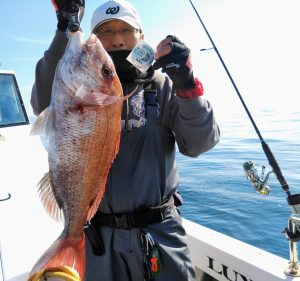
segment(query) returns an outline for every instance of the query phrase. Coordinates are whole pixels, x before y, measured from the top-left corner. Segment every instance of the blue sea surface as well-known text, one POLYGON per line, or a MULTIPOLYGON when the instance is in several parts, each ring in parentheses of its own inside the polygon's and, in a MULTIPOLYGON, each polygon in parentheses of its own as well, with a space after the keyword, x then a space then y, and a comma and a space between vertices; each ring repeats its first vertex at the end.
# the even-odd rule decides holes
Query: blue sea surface
MULTIPOLYGON (((291 211, 286 201, 286 195, 283 191, 274 173, 270 174, 268 184, 271 189, 270 195, 261 195, 256 192, 247 180, 242 166, 244 162, 250 160, 257 164, 266 166, 266 172, 271 170, 256 133, 246 114, 237 114, 219 123, 221 131, 221 140, 213 149, 195 158, 189 158, 177 153, 177 163, 181 179, 180 191, 185 204, 180 208, 184 217, 205 226, 285 258, 289 259, 289 250, 288 243, 282 231, 287 226, 291 211)), ((283 112, 264 110, 257 120, 256 126, 262 125, 261 134, 273 153, 290 188, 291 195, 300 193, 300 112, 283 112)))

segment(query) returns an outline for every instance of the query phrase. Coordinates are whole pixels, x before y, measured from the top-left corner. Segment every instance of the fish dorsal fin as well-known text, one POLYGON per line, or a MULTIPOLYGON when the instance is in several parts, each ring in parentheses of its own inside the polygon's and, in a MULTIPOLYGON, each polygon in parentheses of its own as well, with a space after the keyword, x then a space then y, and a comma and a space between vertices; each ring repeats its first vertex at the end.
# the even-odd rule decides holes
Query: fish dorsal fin
POLYGON ((54 111, 52 107, 50 106, 49 106, 40 114, 32 126, 30 134, 33 135, 38 135, 45 134, 47 137, 49 134, 49 132, 53 130, 54 115, 54 111))
POLYGON ((42 203, 46 211, 55 221, 59 222, 63 222, 64 220, 62 209, 59 206, 55 198, 52 190, 52 186, 50 180, 49 173, 46 173, 43 178, 39 181, 38 186, 39 187, 38 192, 42 203))
POLYGON ((124 97, 115 96, 109 95, 99 92, 93 92, 85 90, 83 86, 82 86, 76 91, 75 96, 79 99, 75 99, 74 101, 82 106, 104 106, 116 103, 122 102, 128 98, 128 96, 124 97))

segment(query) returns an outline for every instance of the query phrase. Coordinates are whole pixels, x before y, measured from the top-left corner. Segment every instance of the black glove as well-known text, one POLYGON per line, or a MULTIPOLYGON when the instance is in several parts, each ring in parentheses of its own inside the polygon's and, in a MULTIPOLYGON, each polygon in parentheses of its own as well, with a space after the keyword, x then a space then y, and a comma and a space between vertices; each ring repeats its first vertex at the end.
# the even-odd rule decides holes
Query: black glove
POLYGON ((175 36, 171 35, 166 36, 172 39, 171 43, 172 51, 167 55, 160 58, 153 64, 153 68, 156 69, 162 68, 162 72, 165 72, 170 78, 173 82, 174 89, 191 89, 195 87, 193 73, 191 66, 189 62, 190 49, 182 42, 175 36))
POLYGON ((72 25, 68 27, 73 31, 77 31, 79 29, 79 25, 81 20, 83 16, 85 4, 85 0, 51 0, 56 12, 58 22, 57 25, 57 29, 61 31, 65 32, 71 20, 72 21, 72 25))

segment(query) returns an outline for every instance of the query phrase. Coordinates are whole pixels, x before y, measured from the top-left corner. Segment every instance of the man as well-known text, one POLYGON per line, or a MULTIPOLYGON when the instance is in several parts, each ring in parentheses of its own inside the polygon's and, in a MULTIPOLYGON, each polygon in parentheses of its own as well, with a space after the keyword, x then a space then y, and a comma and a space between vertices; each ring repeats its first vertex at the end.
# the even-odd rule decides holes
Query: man
MULTIPOLYGON (((103 280, 108 281, 139 281, 143 280, 174 281, 194 280, 195 272, 186 243, 186 237, 177 208, 180 203, 177 191, 179 179, 175 161, 176 143, 181 154, 194 157, 212 148, 219 141, 219 129, 215 121, 211 105, 202 97, 203 91, 201 83, 194 77, 189 59, 190 51, 176 36, 168 36, 159 43, 156 50, 156 62, 144 73, 135 68, 126 59, 133 48, 144 39, 141 22, 137 12, 131 4, 123 0, 107 1, 94 11, 91 22, 91 31, 96 34, 114 61, 116 69, 126 95, 134 91, 133 95, 124 103, 122 115, 122 130, 119 152, 111 167, 107 181, 105 194, 90 227, 86 229, 86 235, 89 239, 86 251, 87 257, 86 280, 91 281, 103 280), (168 75, 167 77, 154 70, 160 68, 168 75)), ((70 1, 54 0, 57 11, 58 29, 52 43, 42 59, 38 63, 36 69, 36 80, 32 92, 31 103, 36 114, 38 114, 49 105, 52 85, 56 64, 63 54, 68 40, 65 34, 68 24, 63 12, 70 1)), ((77 0, 83 11, 84 2, 77 0)))

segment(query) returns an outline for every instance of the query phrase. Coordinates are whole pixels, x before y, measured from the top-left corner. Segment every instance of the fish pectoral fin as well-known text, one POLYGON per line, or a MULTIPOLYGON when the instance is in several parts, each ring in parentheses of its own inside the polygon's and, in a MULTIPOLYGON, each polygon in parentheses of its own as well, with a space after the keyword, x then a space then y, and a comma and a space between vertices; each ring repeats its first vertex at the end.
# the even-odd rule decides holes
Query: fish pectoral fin
POLYGON ((83 106, 104 106, 112 104, 117 103, 123 102, 124 100, 128 98, 129 97, 121 97, 117 96, 109 95, 99 92, 92 92, 85 90, 83 86, 82 86, 76 91, 75 95, 80 99, 77 99, 78 105, 83 106))
POLYGON ((52 190, 52 186, 50 180, 49 173, 46 173, 43 178, 39 181, 38 186, 39 187, 38 192, 42 203, 46 211, 49 215, 51 217, 56 221, 59 222, 63 222, 64 220, 63 214, 62 210, 56 200, 52 190))
POLYGON ((53 130, 54 115, 54 111, 52 107, 50 106, 49 106, 40 114, 32 126, 30 133, 32 135, 38 135, 45 134, 47 137, 49 134, 49 132, 53 130))

